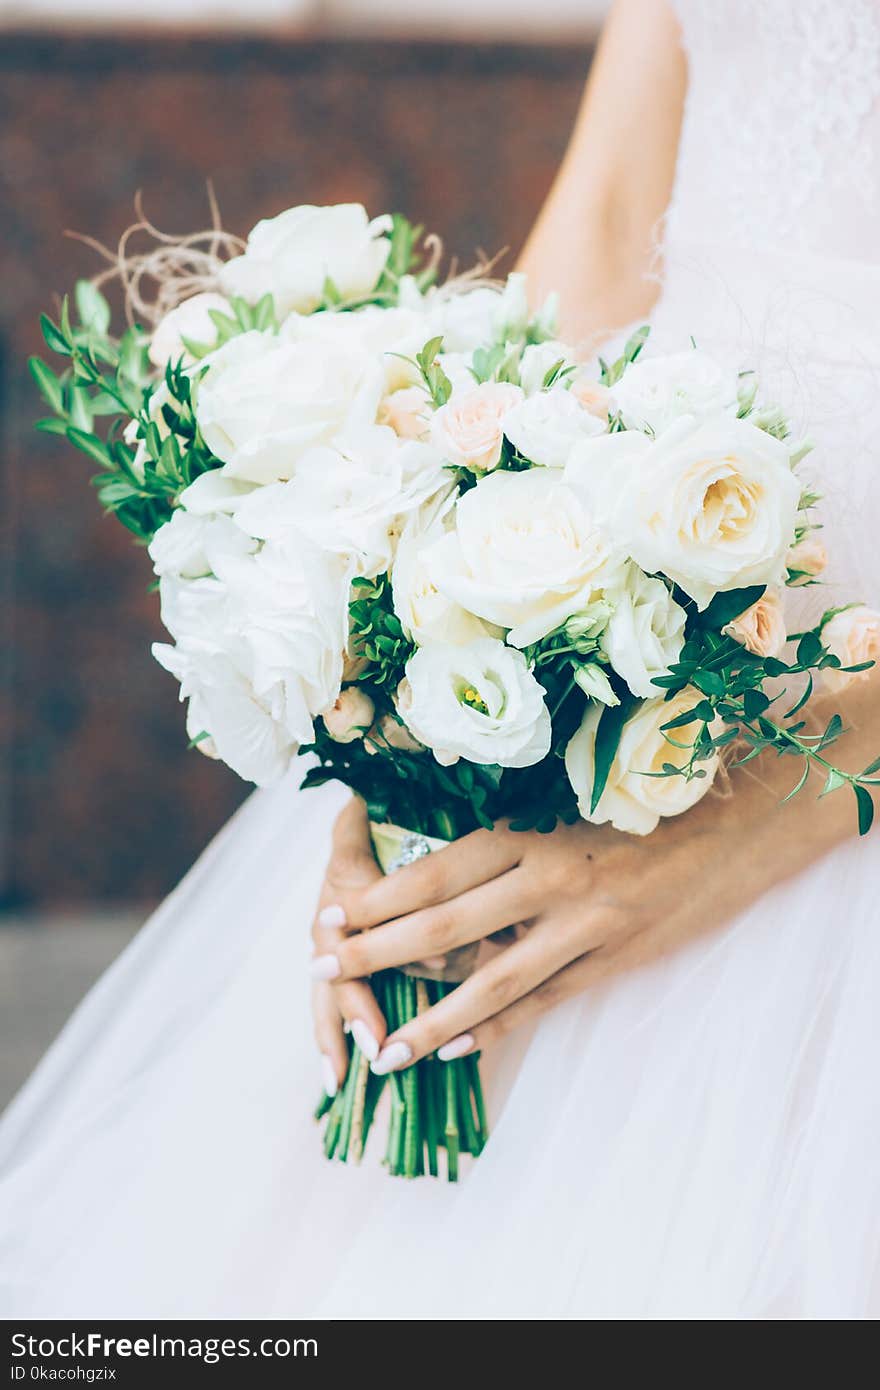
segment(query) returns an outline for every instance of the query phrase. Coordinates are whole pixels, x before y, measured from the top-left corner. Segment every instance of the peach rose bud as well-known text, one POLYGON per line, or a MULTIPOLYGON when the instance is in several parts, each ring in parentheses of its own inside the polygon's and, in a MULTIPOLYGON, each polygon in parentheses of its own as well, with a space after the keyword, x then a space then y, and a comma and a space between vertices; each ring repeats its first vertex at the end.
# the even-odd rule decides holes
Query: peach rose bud
POLYGON ((789 551, 786 561, 787 568, 797 575, 791 582, 792 586, 802 585, 819 576, 827 567, 828 559, 826 547, 816 532, 811 531, 804 535, 800 541, 789 551))
POLYGON ((347 686, 341 692, 334 705, 323 714, 322 718, 328 733, 335 742, 346 743, 353 742, 362 737, 365 731, 371 726, 375 713, 375 707, 371 698, 356 686, 347 686))
POLYGON ((508 412, 524 398, 522 388, 509 383, 485 382, 461 393, 456 393, 434 415, 432 423, 432 438, 447 460, 453 465, 484 473, 494 469, 500 460, 503 438, 503 421, 508 412))
POLYGON ((422 439, 428 431, 428 405, 426 393, 421 386, 409 386, 390 393, 384 397, 380 404, 377 419, 379 424, 390 426, 401 439, 422 439))
MULTIPOLYGON (((858 606, 844 610, 831 619, 822 630, 822 641, 831 653, 839 658, 842 666, 852 666, 871 661, 880 661, 880 613, 865 606, 858 606)), ((848 672, 827 667, 822 672, 823 681, 829 691, 838 692, 860 679, 867 679, 872 674, 870 669, 860 672, 848 672)))
POLYGON ((784 647, 787 635, 781 595, 778 590, 768 588, 759 600, 725 627, 723 632, 745 646, 747 650, 760 657, 778 657, 784 647))
POLYGON ((604 421, 607 420, 612 398, 608 388, 592 380, 585 374, 575 379, 570 389, 571 394, 587 412, 604 421))

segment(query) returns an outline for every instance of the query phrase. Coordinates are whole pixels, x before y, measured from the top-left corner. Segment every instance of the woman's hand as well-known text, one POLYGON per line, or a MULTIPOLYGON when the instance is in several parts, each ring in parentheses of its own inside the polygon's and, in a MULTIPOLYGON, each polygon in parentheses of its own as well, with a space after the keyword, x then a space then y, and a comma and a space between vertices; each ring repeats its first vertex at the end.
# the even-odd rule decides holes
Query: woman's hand
MULTIPOLYGON (((779 804, 793 782, 791 759, 762 759, 733 773, 728 796, 710 794, 688 813, 664 821, 644 839, 583 823, 557 827, 550 835, 516 832, 501 824, 491 831, 480 830, 384 878, 373 859, 364 804, 353 799, 339 819, 314 934, 313 974, 319 983, 319 1041, 341 1081, 347 1062, 341 1019, 346 1019, 377 1073, 398 1069, 435 1050, 445 1060, 480 1048, 554 1004, 618 972, 651 961, 679 945, 732 919, 774 884, 798 872, 856 830, 850 796, 840 790, 817 806, 809 788, 787 804, 779 804), (437 956, 510 928, 518 928, 515 939, 439 1003, 390 1037, 365 978, 375 971, 437 956)), ((861 766, 876 744, 878 677, 834 703, 850 725, 840 744, 846 760, 861 766)), ((818 699, 806 717, 822 729, 830 710, 818 699)))

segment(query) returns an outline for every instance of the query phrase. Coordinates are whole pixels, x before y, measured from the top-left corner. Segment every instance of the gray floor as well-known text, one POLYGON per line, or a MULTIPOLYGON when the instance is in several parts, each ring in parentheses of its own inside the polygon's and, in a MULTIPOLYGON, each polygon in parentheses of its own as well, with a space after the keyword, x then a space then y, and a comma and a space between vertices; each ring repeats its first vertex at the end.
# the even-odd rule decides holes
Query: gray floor
POLYGON ((126 944, 144 920, 149 909, 141 907, 115 911, 100 910, 79 915, 68 914, 36 918, 0 916, 0 1111, 15 1093, 89 987, 126 944))

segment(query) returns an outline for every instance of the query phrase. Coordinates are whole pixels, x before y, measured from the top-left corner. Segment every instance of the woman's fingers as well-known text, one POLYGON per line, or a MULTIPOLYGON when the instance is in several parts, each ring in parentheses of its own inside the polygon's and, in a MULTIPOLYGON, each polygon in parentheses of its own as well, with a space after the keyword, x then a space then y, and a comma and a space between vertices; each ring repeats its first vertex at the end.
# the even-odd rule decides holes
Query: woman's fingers
MULTIPOLYGON (((356 1043, 371 1062, 377 1057, 387 1031, 386 1022, 369 985, 362 979, 352 979, 338 984, 334 990, 338 1011, 349 1026, 356 1043)), ((338 951, 348 942, 345 931, 338 927, 319 927, 316 922, 313 931, 317 961, 336 960, 338 951)), ((326 987, 329 987, 329 976, 325 975, 326 987)))
MULTIPOLYGON (((318 923, 358 930, 374 926, 456 897, 504 873, 519 863, 523 846, 517 844, 515 834, 500 826, 492 830, 479 830, 386 876, 374 864, 375 872, 368 882, 353 882, 351 874, 328 871, 328 882, 339 885, 336 897, 328 899, 318 923)), ((338 848, 334 845, 333 861, 339 853, 340 863, 358 846, 358 823, 352 819, 338 848)))
MULTIPOLYGON (((540 986, 583 952, 584 930, 574 931, 551 919, 543 919, 531 928, 522 939, 482 966, 462 984, 437 1004, 388 1038, 373 1068, 379 1075, 404 1067, 447 1044, 473 1033, 476 1028, 540 986)), ((472 1049, 470 1045, 460 1044, 459 1056, 472 1049)))
POLYGON ((315 983, 312 990, 312 1002, 314 1033, 321 1057, 323 1086, 327 1094, 333 1097, 345 1078, 348 1066, 348 1048, 344 1037, 342 1017, 336 1003, 335 991, 327 984, 315 983))
MULTIPOLYGON (((523 911, 529 900, 519 870, 513 869, 440 905, 424 909, 364 932, 346 936, 340 932, 332 949, 313 958, 312 969, 315 978, 340 981, 355 979, 387 968, 445 955, 456 948, 481 939, 512 924, 523 911)), ((320 932, 321 941, 328 939, 326 932, 320 932)))

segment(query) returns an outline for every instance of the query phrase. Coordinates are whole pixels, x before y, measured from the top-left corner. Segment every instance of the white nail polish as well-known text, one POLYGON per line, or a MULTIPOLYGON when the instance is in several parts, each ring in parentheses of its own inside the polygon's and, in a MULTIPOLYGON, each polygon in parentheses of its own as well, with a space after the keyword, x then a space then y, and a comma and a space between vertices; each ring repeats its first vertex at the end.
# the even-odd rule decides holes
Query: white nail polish
POLYGON ((445 955, 427 957, 421 962, 428 970, 439 971, 444 969, 448 960, 445 955))
POLYGON ((412 1048, 406 1043, 402 1041, 397 1041, 385 1046, 372 1064, 371 1069, 375 1075, 384 1075, 390 1072, 395 1071, 409 1063, 413 1055, 412 1048))
POLYGON ((327 1055, 321 1054, 321 1064, 324 1088, 327 1096, 331 1098, 335 1097, 338 1087, 335 1071, 330 1059, 327 1055))
POLYGON ((329 905, 320 911, 317 918, 318 927, 329 929, 337 929, 346 926, 346 915, 344 909, 338 905, 329 905))
POLYGON ((375 1061, 379 1054, 379 1045, 378 1041, 366 1024, 362 1020, 356 1019, 350 1023, 351 1034, 360 1050, 367 1058, 371 1062, 375 1061))
POLYGON ((474 1046, 475 1039, 472 1034, 466 1033, 452 1039, 437 1050, 437 1058, 443 1062, 450 1061, 465 1055, 471 1051, 474 1046))
POLYGON ((337 978, 341 973, 341 968, 338 958, 331 954, 325 954, 314 958, 310 965, 310 972, 313 979, 320 981, 327 981, 337 978))

